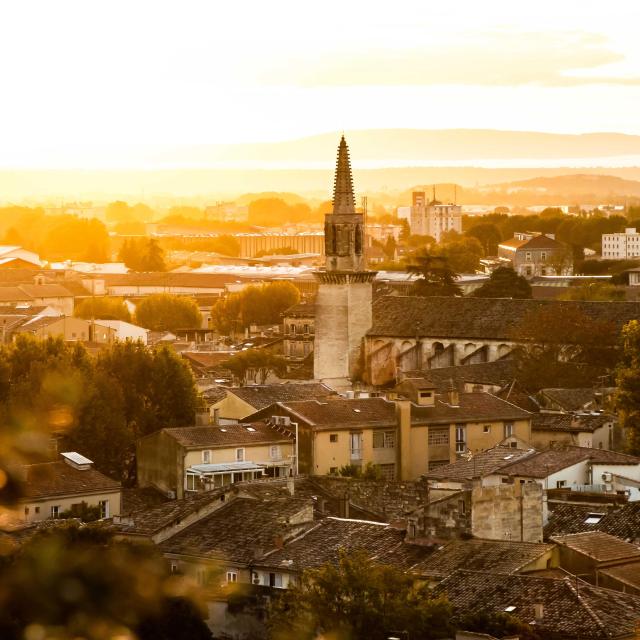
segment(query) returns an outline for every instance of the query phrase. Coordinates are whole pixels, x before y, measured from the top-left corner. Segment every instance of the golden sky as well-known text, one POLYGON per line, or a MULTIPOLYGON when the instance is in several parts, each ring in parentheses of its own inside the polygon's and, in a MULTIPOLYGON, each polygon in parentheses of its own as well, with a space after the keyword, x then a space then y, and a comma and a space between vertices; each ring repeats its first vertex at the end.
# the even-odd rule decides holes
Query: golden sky
POLYGON ((377 128, 489 128, 560 132, 614 131, 640 134, 640 3, 636 0, 504 0, 289 1, 155 0, 6 0, 0 4, 0 90, 0 166, 65 166, 80 159, 89 166, 126 165, 121 149, 138 145, 251 142, 290 139, 326 131, 377 128))

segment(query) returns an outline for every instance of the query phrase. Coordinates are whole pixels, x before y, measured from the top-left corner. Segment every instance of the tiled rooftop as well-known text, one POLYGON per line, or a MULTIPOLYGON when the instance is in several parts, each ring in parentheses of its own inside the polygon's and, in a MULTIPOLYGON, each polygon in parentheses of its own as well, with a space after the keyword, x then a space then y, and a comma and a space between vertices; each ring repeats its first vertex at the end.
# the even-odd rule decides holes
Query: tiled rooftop
POLYGON ((549 514, 548 522, 544 529, 545 538, 553 536, 590 531, 602 531, 627 541, 640 542, 640 502, 630 502, 616 508, 605 505, 577 505, 560 503, 554 504, 549 514), (595 518, 588 518, 592 513, 595 518))
POLYGON ((535 453, 534 449, 525 450, 502 446, 498 446, 475 454, 469 459, 463 457, 452 463, 438 467, 426 474, 426 478, 434 480, 447 480, 461 482, 475 478, 479 478, 496 472, 509 465, 516 460, 526 459, 535 453))
POLYGON ((435 594, 446 593, 454 608, 456 617, 474 612, 503 613, 508 609, 511 615, 528 624, 535 620, 534 604, 543 604, 543 619, 536 622, 536 629, 545 637, 555 634, 564 639, 598 640, 633 637, 640 622, 640 597, 592 586, 582 582, 576 584, 575 580, 560 580, 516 574, 506 574, 487 572, 458 571, 447 578, 436 587, 435 594))
POLYGON ((279 430, 262 422, 255 422, 244 424, 230 424, 205 426, 168 428, 162 431, 186 447, 221 447, 239 445, 254 445, 290 442, 292 437, 290 433, 279 430))
POLYGON ((562 536, 553 536, 551 540, 589 557, 598 562, 606 562, 631 558, 635 558, 640 560, 640 547, 604 532, 600 531, 589 531, 573 534, 569 534, 562 536))
POLYGON ((227 388, 227 392, 236 396, 253 407, 256 411, 269 406, 277 402, 306 401, 316 399, 320 400, 332 395, 336 395, 334 391, 322 383, 293 384, 253 385, 227 388))
POLYGON ((637 562, 629 563, 599 570, 600 573, 613 578, 633 588, 640 590, 640 561, 637 562))
MULTIPOLYGON (((260 566, 273 568, 284 567, 291 571, 301 571, 328 563, 337 564, 340 550, 350 551, 361 550, 366 551, 369 556, 382 564, 390 562, 390 554, 397 554, 393 557, 398 561, 401 547, 408 546, 403 542, 404 532, 382 523, 357 520, 334 518, 330 517, 322 520, 313 527, 280 549, 267 553, 259 562, 260 566)), ((425 548, 417 548, 424 556, 430 551, 425 548)), ((410 548, 406 551, 410 555, 415 549, 410 548)))
POLYGON ((67 495, 80 496, 84 494, 91 494, 99 492, 112 492, 120 490, 121 486, 120 482, 113 480, 95 469, 91 468, 80 470, 62 461, 33 464, 24 467, 26 475, 25 479, 24 494, 25 499, 32 500, 67 495))
POLYGON ((450 575, 458 569, 465 569, 473 571, 486 571, 504 573, 515 573, 552 549, 554 545, 541 543, 473 539, 469 540, 455 540, 438 549, 424 561, 413 568, 413 572, 418 573, 423 576, 435 578, 444 578, 450 575))
POLYGON ((519 338, 515 330, 530 313, 550 308, 561 314, 566 310, 573 309, 596 321, 611 324, 613 338, 627 321, 640 318, 640 304, 636 302, 600 302, 494 299, 453 297, 381 296, 373 305, 373 325, 366 335, 373 336, 388 336, 413 338, 417 336, 449 338, 490 339, 512 341, 519 338))
POLYGON ((634 465, 640 464, 640 458, 607 450, 573 446, 562 446, 539 452, 532 456, 516 461, 500 470, 500 474, 515 476, 543 478, 555 472, 583 461, 588 460, 595 464, 634 465))
POLYGON ((268 500, 259 500, 239 497, 233 500, 210 515, 174 535, 159 545, 163 553, 182 554, 207 558, 220 558, 235 562, 247 563, 253 560, 257 552, 262 553, 274 548, 276 535, 313 525, 311 520, 298 525, 288 525, 289 520, 311 506, 307 499, 291 497, 268 500))
POLYGON ((612 422, 616 419, 608 414, 599 414, 595 415, 587 414, 582 415, 570 414, 548 413, 539 413, 532 416, 532 429, 535 431, 554 431, 574 433, 585 432, 593 432, 601 427, 608 422, 612 422))

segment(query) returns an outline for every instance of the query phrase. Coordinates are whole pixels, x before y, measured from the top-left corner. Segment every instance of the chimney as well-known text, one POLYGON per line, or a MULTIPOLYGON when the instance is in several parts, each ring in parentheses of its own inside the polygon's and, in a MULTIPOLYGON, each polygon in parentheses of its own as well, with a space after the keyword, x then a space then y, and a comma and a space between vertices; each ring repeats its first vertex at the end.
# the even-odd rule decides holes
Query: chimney
POLYGON ((219 415, 220 411, 219 408, 214 408, 213 411, 213 424, 215 425, 219 425, 219 415))
POLYGON ((543 603, 536 603, 532 606, 534 606, 534 618, 536 623, 538 623, 542 621, 544 617, 544 607, 543 603))
POLYGON ((210 417, 209 410, 205 408, 197 408, 195 418, 197 426, 206 426, 210 424, 210 417))
POLYGON ((349 493, 347 489, 343 494, 340 499, 340 505, 339 507, 340 517, 345 518, 349 518, 349 493))
POLYGON ((448 403, 453 407, 459 407, 459 393, 454 383, 453 379, 450 379, 450 384, 448 394, 448 403))
POLYGON ((288 476, 287 479, 286 484, 288 493, 292 496, 294 496, 295 492, 295 484, 294 477, 292 476, 288 476))
POLYGON ((282 549, 284 546, 284 537, 281 533, 277 533, 274 537, 274 547, 277 549, 282 549))

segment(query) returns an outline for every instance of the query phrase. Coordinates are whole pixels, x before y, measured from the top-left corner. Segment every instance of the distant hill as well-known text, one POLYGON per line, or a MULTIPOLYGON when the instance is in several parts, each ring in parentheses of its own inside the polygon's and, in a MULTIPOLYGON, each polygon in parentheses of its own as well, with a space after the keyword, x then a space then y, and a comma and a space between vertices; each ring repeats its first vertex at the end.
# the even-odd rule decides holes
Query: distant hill
MULTIPOLYGON (((432 163, 526 159, 533 160, 611 158, 621 156, 640 156, 640 136, 614 133, 561 134, 536 132, 475 129, 369 129, 345 132, 355 166, 370 167, 426 165, 432 163)), ((190 167, 199 166, 238 168, 242 167, 261 168, 316 168, 330 166, 333 162, 340 133, 332 132, 298 139, 278 142, 224 145, 198 145, 159 147, 148 152, 145 161, 152 164, 190 167)))
POLYGON ((573 174, 561 176, 542 177, 485 186, 479 191, 526 191, 551 194, 561 194, 567 197, 591 195, 604 198, 621 196, 636 197, 640 196, 640 181, 624 179, 616 176, 606 175, 573 174))

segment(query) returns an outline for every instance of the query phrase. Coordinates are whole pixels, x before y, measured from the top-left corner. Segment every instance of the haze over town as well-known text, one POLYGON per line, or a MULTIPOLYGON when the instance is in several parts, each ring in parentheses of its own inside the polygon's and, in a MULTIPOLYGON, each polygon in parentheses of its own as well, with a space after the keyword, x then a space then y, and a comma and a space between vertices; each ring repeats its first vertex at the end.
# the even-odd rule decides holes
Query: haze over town
POLYGON ((624 640, 640 637, 640 155, 638 10, 628 1, 455 2, 263 2, 26 0, 1 6, 0 203, 0 636, 4 640, 624 640))

